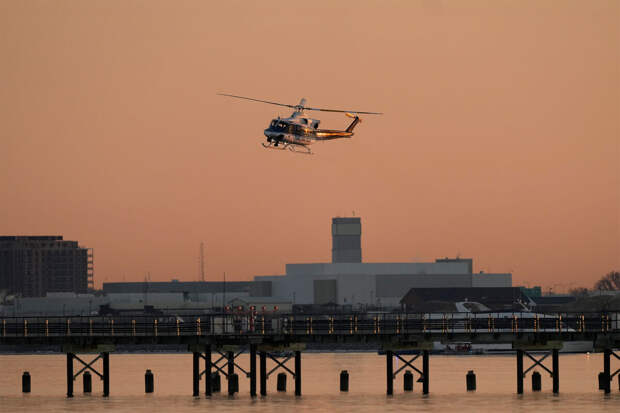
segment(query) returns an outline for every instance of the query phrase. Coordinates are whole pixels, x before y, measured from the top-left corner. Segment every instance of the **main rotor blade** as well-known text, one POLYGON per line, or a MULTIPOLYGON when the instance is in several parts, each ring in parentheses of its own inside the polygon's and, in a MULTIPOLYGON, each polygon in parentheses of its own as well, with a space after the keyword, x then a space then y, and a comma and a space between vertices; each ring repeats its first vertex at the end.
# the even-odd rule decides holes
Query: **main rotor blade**
POLYGON ((262 100, 247 97, 232 95, 231 94, 217 93, 217 95, 226 96, 230 97, 243 99, 247 100, 260 102, 270 104, 282 106, 291 108, 295 108, 297 106, 293 105, 283 104, 281 103, 262 100))
POLYGON ((351 110, 340 110, 330 109, 318 108, 304 107, 304 110, 311 110, 316 111, 331 112, 344 113, 365 114, 370 114, 381 115, 384 113, 374 112, 357 111, 351 110))

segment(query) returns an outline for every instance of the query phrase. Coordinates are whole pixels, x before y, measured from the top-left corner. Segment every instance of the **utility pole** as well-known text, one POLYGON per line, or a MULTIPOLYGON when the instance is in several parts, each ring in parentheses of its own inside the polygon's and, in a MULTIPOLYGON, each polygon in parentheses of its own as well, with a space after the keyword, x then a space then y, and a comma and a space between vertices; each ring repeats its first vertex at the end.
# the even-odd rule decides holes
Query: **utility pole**
POLYGON ((205 282, 204 258, 204 242, 201 242, 200 245, 200 280, 203 282, 205 282))

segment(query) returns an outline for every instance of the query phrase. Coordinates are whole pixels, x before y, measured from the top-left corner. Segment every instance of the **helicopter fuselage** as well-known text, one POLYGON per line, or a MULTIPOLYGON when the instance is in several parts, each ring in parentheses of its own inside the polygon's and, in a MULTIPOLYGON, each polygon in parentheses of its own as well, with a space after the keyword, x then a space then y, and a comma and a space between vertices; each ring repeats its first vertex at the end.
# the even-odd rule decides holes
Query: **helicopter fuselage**
POLYGON ((343 138, 348 138, 353 136, 353 129, 360 119, 357 116, 347 130, 337 130, 317 129, 320 121, 293 115, 292 117, 284 119, 273 119, 269 126, 264 132, 268 142, 273 143, 277 146, 278 143, 286 143, 296 145, 308 146, 316 141, 329 140, 343 138))
POLYGON ((288 119, 274 119, 269 126, 264 132, 268 142, 279 143, 286 143, 306 146, 311 144, 315 138, 315 129, 309 126, 299 124, 296 122, 292 122, 288 119))

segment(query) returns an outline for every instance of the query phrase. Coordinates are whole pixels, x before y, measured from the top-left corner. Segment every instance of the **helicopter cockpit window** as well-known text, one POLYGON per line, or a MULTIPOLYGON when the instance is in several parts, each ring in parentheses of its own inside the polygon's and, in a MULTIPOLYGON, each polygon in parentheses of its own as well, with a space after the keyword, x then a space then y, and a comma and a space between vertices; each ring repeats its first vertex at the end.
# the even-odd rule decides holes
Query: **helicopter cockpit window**
POLYGON ((301 120, 302 123, 307 125, 308 123, 307 119, 303 118, 301 120))

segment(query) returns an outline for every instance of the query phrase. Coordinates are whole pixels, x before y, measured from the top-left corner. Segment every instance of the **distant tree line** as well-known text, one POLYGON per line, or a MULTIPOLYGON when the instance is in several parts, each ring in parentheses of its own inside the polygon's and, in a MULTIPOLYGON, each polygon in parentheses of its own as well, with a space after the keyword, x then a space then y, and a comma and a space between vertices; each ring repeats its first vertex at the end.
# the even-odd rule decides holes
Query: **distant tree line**
POLYGON ((612 291, 616 291, 620 290, 620 272, 616 271, 612 271, 607 274, 597 281, 594 286, 594 290, 612 291))
MULTIPOLYGON (((611 271, 602 277, 594 284, 593 291, 620 291, 620 271, 611 271)), ((577 297, 584 296, 588 295, 588 289, 584 287, 577 287, 569 290, 569 294, 577 297)))

